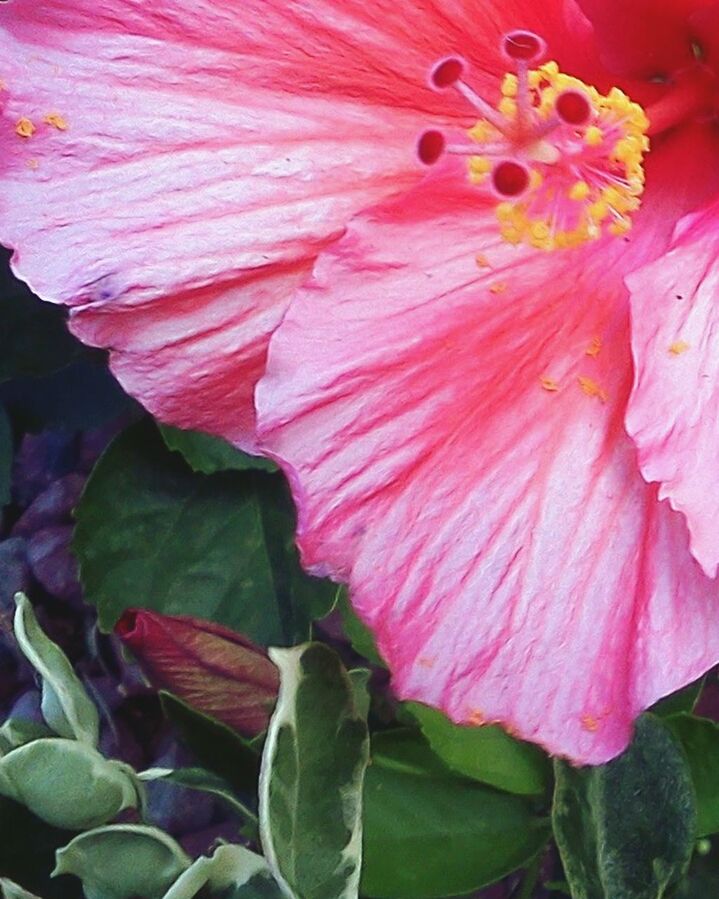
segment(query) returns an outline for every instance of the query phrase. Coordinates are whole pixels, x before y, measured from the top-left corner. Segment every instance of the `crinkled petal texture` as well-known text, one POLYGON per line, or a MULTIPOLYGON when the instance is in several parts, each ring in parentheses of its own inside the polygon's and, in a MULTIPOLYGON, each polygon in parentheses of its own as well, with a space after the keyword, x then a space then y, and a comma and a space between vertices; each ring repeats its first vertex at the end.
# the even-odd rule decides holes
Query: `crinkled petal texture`
POLYGON ((292 290, 306 278, 318 250, 339 234, 352 213, 412 184, 422 173, 414 153, 417 135, 435 119, 465 124, 466 106, 435 94, 425 84, 427 70, 438 56, 461 49, 477 63, 476 84, 482 89, 500 75, 499 36, 504 27, 545 25, 551 39, 569 55, 587 61, 590 32, 576 5, 555 0, 540 12, 530 0, 512 0, 498 14, 487 0, 401 2, 394 0, 242 0, 15 0, 0 6, 0 240, 16 249, 15 269, 43 298, 72 305, 72 330, 85 341, 112 349, 112 364, 124 385, 163 420, 219 434, 252 450, 254 446, 253 386, 264 365, 268 337, 280 319, 292 290))
POLYGON ((661 696, 692 680, 719 658, 718 590, 689 555, 685 523, 642 478, 622 422, 631 382, 627 294, 622 284, 624 266, 648 254, 667 237, 646 226, 630 245, 617 241, 565 253, 545 254, 496 242, 494 218, 473 190, 445 176, 424 184, 398 204, 386 204, 356 219, 343 239, 319 257, 312 282, 301 291, 271 343, 268 370, 257 391, 263 444, 285 465, 299 505, 299 543, 310 569, 349 581, 357 610, 375 632, 400 696, 440 706, 457 722, 500 721, 519 735, 579 762, 600 764, 624 749, 635 716, 661 696))
POLYGON ((690 217, 680 225, 674 246, 666 255, 632 275, 627 282, 632 294, 632 338, 636 367, 636 378, 627 417, 627 428, 638 446, 641 469, 647 480, 661 482, 660 497, 668 497, 673 507, 687 515, 693 553, 709 576, 715 577, 719 566, 719 333, 719 202, 703 212, 690 217))

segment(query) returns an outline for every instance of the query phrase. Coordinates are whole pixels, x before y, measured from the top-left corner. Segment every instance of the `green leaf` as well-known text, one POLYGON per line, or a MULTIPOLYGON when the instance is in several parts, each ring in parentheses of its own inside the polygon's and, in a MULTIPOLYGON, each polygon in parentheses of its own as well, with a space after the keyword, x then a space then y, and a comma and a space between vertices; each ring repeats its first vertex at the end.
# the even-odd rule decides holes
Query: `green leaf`
POLYGON ((353 669, 348 672, 352 687, 356 709, 362 718, 366 719, 369 715, 371 700, 369 689, 369 684, 371 673, 368 669, 360 668, 362 669, 353 669))
POLYGON ((680 690, 664 698, 658 702, 652 707, 651 712, 662 717, 667 717, 684 712, 688 713, 692 712, 701 694, 705 681, 706 677, 702 677, 680 690))
POLYGON ((525 800, 453 775, 431 750, 420 733, 404 730, 375 736, 372 745, 372 762, 367 773, 364 797, 364 865, 362 879, 362 894, 377 899, 432 899, 468 893, 497 880, 529 862, 546 844, 550 833, 547 822, 536 817, 525 800))
POLYGON ((719 726, 710 720, 686 714, 680 714, 665 719, 667 724, 681 743, 687 757, 697 800, 697 836, 700 837, 719 832, 719 726))
POLYGON ((70 830, 77 830, 95 827, 115 818, 121 811, 139 805, 138 783, 131 769, 123 763, 107 760, 94 749, 78 742, 59 738, 45 738, 28 743, 14 750, 0 759, 0 793, 22 803, 36 815, 54 827, 70 830))
POLYGON ((243 793, 256 791, 259 775, 259 754, 249 742, 222 723, 192 708, 186 703, 169 693, 161 692, 160 697, 163 708, 168 718, 178 729, 183 740, 202 766, 208 769, 228 783, 234 789, 243 793))
POLYGON ((371 631, 358 617, 354 611, 348 598, 346 588, 340 588, 337 598, 336 606, 341 615, 344 632, 351 643, 355 651, 374 664, 386 666, 379 653, 371 631))
POLYGON ((335 585, 303 574, 294 544, 294 515, 288 491, 282 477, 257 471, 225 472, 209 476, 193 473, 180 457, 166 448, 154 426, 143 422, 121 435, 109 448, 93 472, 76 513, 75 551, 79 558, 87 599, 98 607, 101 628, 109 631, 125 608, 141 606, 169 614, 193 615, 226 625, 264 645, 290 643, 308 636, 311 620, 325 614, 334 603, 335 585))
POLYGON ((499 727, 490 725, 475 727, 456 725, 438 710, 416 703, 407 703, 406 707, 418 721, 434 752, 455 772, 503 790, 521 795, 543 795, 551 784, 551 765, 547 756, 535 746, 512 738, 499 727))
POLYGON ((211 896, 221 896, 226 899, 284 899, 284 895, 274 880, 264 858, 239 845, 222 845, 216 850, 211 858, 202 857, 183 873, 167 893, 163 899, 193 899, 201 889, 206 889, 211 896))
POLYGON ((574 899, 663 899, 684 874, 690 861, 696 826, 695 798, 689 770, 679 743, 660 719, 647 714, 637 721, 635 737, 626 753, 608 764, 591 768, 574 768, 560 760, 555 763, 556 782, 553 818, 554 832, 574 899))
POLYGON ((357 899, 361 857, 361 799, 363 778, 368 760, 368 735, 366 721, 357 709, 352 682, 336 654, 324 644, 312 643, 286 650, 270 650, 270 656, 281 672, 279 699, 267 733, 260 778, 260 823, 262 843, 271 870, 288 895, 302 899, 357 899))
POLYGON ((4 407, 0 404, 0 508, 6 505, 11 500, 11 479, 13 456, 13 436, 10 422, 5 411, 4 407))
POLYGON ((40 899, 36 895, 29 892, 7 878, 0 878, 0 896, 4 899, 40 899))
POLYGON ((34 740, 47 737, 54 737, 54 733, 46 727, 30 720, 15 718, 8 718, 0 729, 0 756, 6 755, 14 749, 34 740))
POLYGON ((719 894, 719 846, 712 846, 708 840, 701 840, 697 847, 688 873, 675 895, 675 899, 715 899, 719 894))
POLYGON ((81 879, 86 899, 160 899, 167 890, 190 865, 190 859, 173 839, 156 828, 136 825, 114 825, 89 831, 77 837, 57 852, 57 864, 53 875, 72 874, 81 879))
POLYGON ((48 725, 58 734, 69 739, 75 739, 89 746, 97 746, 99 731, 99 718, 97 710, 61 649, 45 635, 38 623, 28 598, 19 593, 15 596, 16 608, 14 620, 14 633, 20 649, 42 678, 42 713, 48 725))
POLYGON ((72 838, 73 834, 52 827, 34 815, 22 805, 12 800, 0 797, 0 876, 8 878, 25 889, 46 899, 83 899, 79 884, 68 877, 53 881, 50 876, 54 866, 56 849, 72 838))
POLYGON ((204 474, 211 474, 222 471, 255 469, 270 472, 277 472, 277 467, 271 460, 258 456, 253 456, 239 450, 223 439, 201 432, 185 430, 161 424, 160 431, 168 448, 181 454, 190 467, 195 471, 204 474))

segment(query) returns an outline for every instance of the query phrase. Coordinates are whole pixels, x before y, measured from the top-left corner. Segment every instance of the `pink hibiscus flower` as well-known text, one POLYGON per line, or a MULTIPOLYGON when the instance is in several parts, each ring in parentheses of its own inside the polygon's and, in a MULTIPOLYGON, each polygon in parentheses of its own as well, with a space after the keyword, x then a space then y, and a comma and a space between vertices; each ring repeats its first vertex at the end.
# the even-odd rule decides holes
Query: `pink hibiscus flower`
POLYGON ((0 240, 15 249, 14 268, 41 296, 71 306, 71 327, 84 341, 110 348, 112 367, 125 386, 162 420, 219 434, 250 450, 258 448, 252 392, 266 364, 268 339, 281 320, 258 396, 261 446, 286 466, 300 509, 299 540, 308 568, 349 582, 358 611, 375 630, 401 696, 436 704, 458 721, 498 721, 576 761, 601 762, 623 749, 637 712, 719 660, 716 575, 719 542, 710 527, 718 477, 711 449, 717 431, 711 298, 717 263, 719 6, 715 0, 412 0, 153 0, 12 0, 0 7, 0 240), (643 169, 645 116, 627 97, 645 107, 653 144, 643 169))

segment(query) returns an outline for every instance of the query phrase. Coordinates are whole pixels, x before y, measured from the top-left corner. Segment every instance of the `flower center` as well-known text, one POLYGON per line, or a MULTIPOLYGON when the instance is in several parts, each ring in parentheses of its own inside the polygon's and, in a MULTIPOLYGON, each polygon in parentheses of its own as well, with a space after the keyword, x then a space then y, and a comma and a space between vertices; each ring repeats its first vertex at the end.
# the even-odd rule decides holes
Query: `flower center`
POLYGON ((538 65, 545 53, 545 43, 532 32, 516 31, 503 36, 503 53, 516 70, 506 75, 501 86, 502 98, 495 109, 463 80, 467 67, 464 60, 454 56, 439 61, 430 72, 430 84, 437 90, 456 89, 481 114, 464 143, 448 144, 442 132, 429 129, 419 138, 418 153, 421 162, 432 166, 446 153, 467 156, 469 178, 475 184, 489 186, 497 200, 497 215, 502 236, 511 243, 528 243, 542 251, 573 247, 606 234, 621 236, 631 229, 631 215, 639 208, 644 186, 643 156, 649 148, 649 121, 642 108, 615 87, 605 96, 578 79, 560 72, 555 62, 538 65))

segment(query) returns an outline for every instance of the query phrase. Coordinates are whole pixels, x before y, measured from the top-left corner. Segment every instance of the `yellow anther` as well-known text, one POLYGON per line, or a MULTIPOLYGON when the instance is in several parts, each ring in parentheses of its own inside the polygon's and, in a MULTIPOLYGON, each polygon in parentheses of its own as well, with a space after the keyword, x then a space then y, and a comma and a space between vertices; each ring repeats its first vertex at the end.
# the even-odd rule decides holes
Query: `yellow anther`
POLYGON ((586 199, 590 194, 590 186, 584 181, 578 181, 571 187, 569 194, 570 199, 580 202, 586 199))
POLYGON ((606 403, 608 399, 608 396, 606 392, 599 384, 589 377, 583 376, 578 376, 578 382, 580 387, 587 396, 599 399, 602 403, 606 403))
POLYGON ((600 223, 604 221, 609 214, 609 208, 606 202, 600 200, 590 205, 587 209, 587 213, 592 221, 596 223, 600 223))
POLYGON ((585 140, 588 145, 596 147, 602 144, 604 137, 602 130, 597 126, 594 125, 587 128, 585 134, 585 140))
POLYGON ((24 116, 17 121, 15 128, 16 134, 21 137, 27 139, 33 136, 36 131, 36 127, 30 119, 24 116))
POLYGON ((60 114, 55 112, 51 112, 44 117, 43 121, 47 124, 61 131, 64 131, 68 129, 68 124, 66 119, 60 114))
POLYGON ((690 344, 682 340, 680 340, 671 344, 669 348, 669 352, 674 356, 678 356, 683 354, 690 349, 690 344))
POLYGON ((545 391, 554 393, 559 391, 559 385, 557 381, 553 378, 548 376, 540 376, 540 382, 541 386, 545 391))
POLYGON ((496 295, 506 293, 508 286, 506 282, 498 282, 491 285, 489 289, 491 293, 496 295))
POLYGON ((515 74, 506 75, 502 82, 498 112, 507 122, 506 130, 485 120, 478 122, 468 133, 478 145, 476 155, 468 159, 470 180, 479 184, 485 181, 503 154, 509 159, 516 158, 528 171, 529 185, 514 198, 501 198, 496 211, 502 237, 512 244, 526 243, 540 250, 570 249, 608 234, 621 237, 631 226, 629 215, 637 210, 644 187, 643 155, 648 147, 646 114, 617 88, 604 97, 595 88, 559 71, 556 63, 550 62, 527 74, 532 97, 531 121, 524 121, 525 128, 537 128, 537 139, 533 142, 520 135, 515 146, 514 127, 517 123, 519 82, 515 74), (587 99, 592 111, 591 124, 555 132, 557 116, 557 98, 565 91, 581 92, 587 99), (561 161, 571 158, 571 167, 561 161))
POLYGON ((509 97, 503 97, 498 106, 499 112, 508 119, 512 120, 516 118, 517 114, 517 104, 515 100, 509 97))
POLYGON ((468 132, 470 137, 478 143, 484 143, 492 139, 496 136, 497 132, 495 128, 490 123, 485 120, 480 120, 468 132))
POLYGON ((507 222, 512 221, 515 216, 515 209, 514 205, 508 202, 501 202, 496 208, 496 213, 497 217, 500 221, 507 222))
POLYGON ((472 175, 480 179, 487 175, 492 169, 492 163, 488 158, 481 156, 474 156, 470 158, 469 165, 470 171, 472 175))
POLYGON ((488 258, 483 254, 477 254, 476 259, 476 263, 479 268, 491 268, 491 264, 488 258))
POLYGON ((500 230, 501 235, 505 241, 511 244, 519 244, 523 241, 524 235, 520 229, 510 224, 504 224, 500 230))
POLYGON ((501 89, 503 96, 513 98, 517 97, 518 93, 518 79, 516 75, 510 73, 505 76, 501 89))
POLYGON ((625 218, 622 218, 612 223, 608 229, 609 233, 617 237, 627 234, 632 229, 632 224, 630 220, 625 218))

